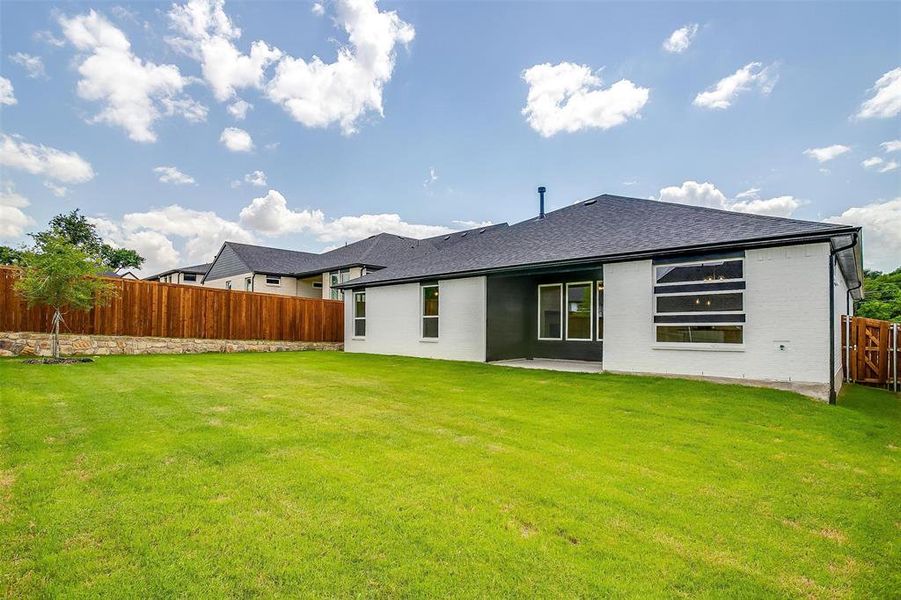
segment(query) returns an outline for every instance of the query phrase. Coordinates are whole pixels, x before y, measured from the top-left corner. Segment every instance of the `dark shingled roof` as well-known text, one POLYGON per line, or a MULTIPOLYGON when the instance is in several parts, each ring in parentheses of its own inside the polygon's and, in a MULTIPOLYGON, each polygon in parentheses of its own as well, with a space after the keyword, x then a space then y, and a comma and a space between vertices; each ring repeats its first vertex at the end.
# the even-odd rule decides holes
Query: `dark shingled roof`
POLYGON ((847 226, 741 213, 686 205, 608 195, 602 195, 549 213, 542 219, 533 218, 498 230, 492 236, 479 236, 459 242, 444 250, 397 264, 345 283, 340 287, 356 287, 471 273, 482 273, 532 265, 549 264, 709 248, 783 238, 819 236, 823 238, 857 229, 847 226))
POLYGON ((253 272, 275 275, 291 275, 305 270, 305 265, 319 256, 313 253, 232 242, 225 242, 245 264, 253 272))
POLYGON ((351 266, 365 266, 379 269, 410 260, 442 250, 468 238, 492 233, 508 225, 504 223, 423 239, 410 238, 386 233, 378 234, 319 255, 304 266, 303 270, 296 273, 297 276, 305 276, 351 266))
POLYGON ((201 264, 175 268, 145 278, 145 280, 153 280, 176 272, 189 273, 193 273, 203 275, 207 272, 212 263, 205 263, 201 264))

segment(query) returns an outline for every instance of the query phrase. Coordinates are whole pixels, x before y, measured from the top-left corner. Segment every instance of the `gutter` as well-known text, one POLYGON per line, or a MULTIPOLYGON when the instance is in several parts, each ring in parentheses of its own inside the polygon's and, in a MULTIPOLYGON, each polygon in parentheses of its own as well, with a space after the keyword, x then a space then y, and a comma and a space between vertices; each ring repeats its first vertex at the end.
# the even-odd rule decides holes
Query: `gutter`
MULTIPOLYGON (((834 291, 835 258, 838 253, 852 248, 858 244, 859 230, 852 232, 852 240, 850 244, 834 249, 830 249, 829 262, 829 333, 830 331, 829 341, 830 361, 829 366, 830 370, 829 375, 829 404, 836 405, 835 374, 835 297, 834 291)), ((850 340, 846 339, 846 344, 850 344, 850 340)), ((848 292, 850 296, 850 289, 848 292)))
POLYGON ((606 255, 575 259, 530 263, 526 264, 467 270, 463 271, 410 276, 393 279, 378 280, 371 282, 359 282, 360 278, 346 282, 335 287, 339 289, 352 289, 366 287, 374 287, 421 281, 426 279, 457 278, 485 275, 501 272, 511 272, 526 271, 542 268, 550 268, 588 264, 621 262, 667 256, 675 256, 697 252, 768 247, 830 241, 835 236, 851 234, 856 237, 860 230, 859 226, 846 228, 813 235, 793 235, 782 237, 763 238, 739 243, 733 242, 641 251, 620 254, 606 255))

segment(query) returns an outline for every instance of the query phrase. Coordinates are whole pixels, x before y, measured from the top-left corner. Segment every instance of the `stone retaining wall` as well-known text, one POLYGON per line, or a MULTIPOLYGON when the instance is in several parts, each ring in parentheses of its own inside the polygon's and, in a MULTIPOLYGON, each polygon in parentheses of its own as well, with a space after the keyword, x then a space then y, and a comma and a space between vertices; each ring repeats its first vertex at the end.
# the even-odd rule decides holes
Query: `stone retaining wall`
MULTIPOLYGON (((175 338, 75 335, 62 334, 60 338, 60 355, 160 354, 177 354, 247 352, 305 351, 329 350, 333 351, 342 350, 344 344, 332 342, 305 342, 258 340, 218 340, 194 338, 175 338)), ((0 332, 0 356, 50 356, 51 340, 50 334, 29 332, 0 332)))

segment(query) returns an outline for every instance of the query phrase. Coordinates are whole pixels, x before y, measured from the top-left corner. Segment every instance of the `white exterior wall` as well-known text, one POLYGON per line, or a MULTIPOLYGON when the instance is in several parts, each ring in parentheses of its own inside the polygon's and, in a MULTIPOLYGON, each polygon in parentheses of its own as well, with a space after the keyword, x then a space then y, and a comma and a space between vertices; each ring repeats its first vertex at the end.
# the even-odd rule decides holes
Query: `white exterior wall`
MULTIPOLYGON (((262 274, 255 274, 251 291, 259 293, 293 296, 299 295, 298 292, 297 279, 293 277, 281 276, 279 285, 266 283, 266 275, 262 274)), ((242 286, 238 288, 233 287, 233 289, 238 289, 243 290, 243 284, 244 278, 242 277, 240 281, 242 286)))
POLYGON ((467 278, 439 281, 439 339, 426 341, 421 338, 420 283, 401 284, 367 288, 366 293, 366 306, 367 318, 365 339, 355 338, 353 334, 353 294, 348 291, 345 297, 345 351, 484 362, 486 357, 486 277, 467 278))
POLYGON ((670 374, 829 384, 829 244, 820 243, 746 251, 745 278, 747 287, 744 298, 746 318, 743 347, 728 350, 672 349, 656 342, 653 318, 653 268, 650 260, 608 264, 604 266, 605 286, 605 337, 603 357, 605 370, 626 372, 670 374), (778 350, 781 343, 786 350, 778 350))
POLYGON ((219 289, 226 289, 226 281, 232 281, 232 290, 243 291, 244 289, 244 279, 251 276, 252 274, 248 272, 214 280, 207 279, 203 284, 204 286, 219 289))

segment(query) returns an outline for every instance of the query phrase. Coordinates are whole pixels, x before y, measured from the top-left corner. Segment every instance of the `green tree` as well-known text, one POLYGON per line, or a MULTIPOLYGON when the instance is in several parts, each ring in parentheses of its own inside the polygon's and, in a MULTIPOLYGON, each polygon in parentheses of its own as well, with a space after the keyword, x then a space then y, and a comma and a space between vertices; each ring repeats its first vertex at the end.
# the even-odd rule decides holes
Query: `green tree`
POLYGON ((89 254, 61 235, 43 235, 36 239, 35 248, 22 253, 23 268, 15 283, 15 289, 30 307, 37 305, 48 306, 54 310, 51 327, 52 339, 52 356, 59 359, 59 329, 67 310, 87 310, 96 305, 105 305, 115 296, 115 288, 110 282, 100 277, 107 267, 97 258, 89 254))
POLYGON ((901 322, 901 267, 890 273, 882 273, 878 271, 865 270, 864 293, 864 299, 856 304, 856 315, 864 317, 892 321, 901 322))
POLYGON ((6 246, 0 246, 0 265, 17 265, 21 262, 22 256, 22 251, 6 246))
POLYGON ((134 250, 114 247, 104 242, 101 237, 97 234, 95 225, 76 209, 68 213, 60 214, 51 219, 48 230, 30 235, 39 244, 45 239, 52 237, 61 237, 87 254, 101 261, 107 268, 116 271, 125 267, 140 268, 145 259, 134 250))

